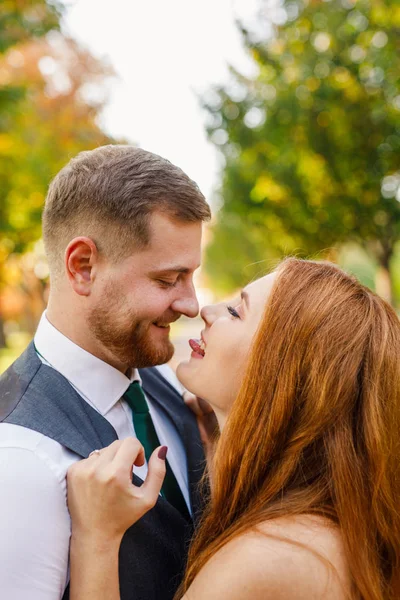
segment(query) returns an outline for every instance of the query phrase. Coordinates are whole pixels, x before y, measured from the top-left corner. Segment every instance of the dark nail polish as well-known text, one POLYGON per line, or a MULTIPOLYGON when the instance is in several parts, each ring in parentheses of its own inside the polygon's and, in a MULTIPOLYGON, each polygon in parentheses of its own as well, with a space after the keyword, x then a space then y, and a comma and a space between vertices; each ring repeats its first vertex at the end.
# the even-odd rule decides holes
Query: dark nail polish
POLYGON ((158 453, 158 457, 163 460, 165 460, 167 455, 168 449, 168 447, 166 446, 162 446, 159 451, 158 453))

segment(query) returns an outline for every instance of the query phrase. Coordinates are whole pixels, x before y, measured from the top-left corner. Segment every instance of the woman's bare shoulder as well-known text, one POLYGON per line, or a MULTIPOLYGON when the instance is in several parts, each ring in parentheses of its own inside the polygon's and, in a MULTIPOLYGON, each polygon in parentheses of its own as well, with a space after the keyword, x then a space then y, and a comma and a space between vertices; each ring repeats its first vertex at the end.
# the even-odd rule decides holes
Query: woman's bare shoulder
POLYGON ((287 600, 297 598, 310 600, 322 597, 327 600, 344 600, 348 598, 350 586, 340 533, 334 526, 319 518, 310 516, 283 518, 262 523, 256 530, 242 535, 228 543, 206 564, 193 583, 184 600, 221 600, 228 597, 232 600, 242 600, 250 598, 254 600, 287 600))

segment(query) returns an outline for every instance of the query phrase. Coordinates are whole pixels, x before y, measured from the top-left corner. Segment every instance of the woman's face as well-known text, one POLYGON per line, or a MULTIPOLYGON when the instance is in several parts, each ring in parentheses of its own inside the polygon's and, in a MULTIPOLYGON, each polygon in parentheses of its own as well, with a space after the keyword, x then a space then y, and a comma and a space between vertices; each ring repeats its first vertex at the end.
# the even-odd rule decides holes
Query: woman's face
POLYGON ((241 297, 229 303, 222 303, 205 307, 200 311, 206 327, 201 331, 201 340, 191 340, 190 344, 193 350, 190 359, 179 364, 177 374, 184 386, 193 393, 209 402, 218 413, 227 414, 239 390, 244 374, 247 359, 253 339, 263 316, 265 306, 277 274, 274 272, 257 280, 244 288, 241 297), (199 348, 199 341, 203 341, 199 348))

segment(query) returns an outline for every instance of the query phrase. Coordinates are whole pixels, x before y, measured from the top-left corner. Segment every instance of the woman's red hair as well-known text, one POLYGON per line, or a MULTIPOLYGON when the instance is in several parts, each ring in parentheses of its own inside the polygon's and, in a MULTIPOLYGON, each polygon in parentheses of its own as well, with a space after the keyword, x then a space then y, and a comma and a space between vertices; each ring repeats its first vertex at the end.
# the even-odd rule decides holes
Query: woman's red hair
POLYGON ((213 486, 210 504, 190 549, 188 567, 180 593, 184 593, 205 563, 223 546, 235 537, 264 521, 287 515, 313 514, 328 518, 339 525, 354 586, 364 600, 399 600, 400 513, 400 323, 393 309, 375 294, 334 265, 327 263, 287 259, 281 265, 253 346, 242 385, 217 446, 212 467, 213 486))

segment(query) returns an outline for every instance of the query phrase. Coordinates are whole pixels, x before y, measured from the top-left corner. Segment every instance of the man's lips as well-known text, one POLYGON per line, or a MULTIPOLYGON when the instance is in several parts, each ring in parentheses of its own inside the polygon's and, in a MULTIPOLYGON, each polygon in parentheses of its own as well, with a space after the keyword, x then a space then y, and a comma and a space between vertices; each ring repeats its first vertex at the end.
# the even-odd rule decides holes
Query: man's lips
POLYGON ((169 323, 157 323, 153 322, 152 325, 153 327, 159 331, 159 335, 162 335, 169 336, 171 328, 169 323))
POLYGON ((180 315, 176 315, 176 317, 175 318, 171 318, 167 321, 162 320, 154 321, 152 324, 157 327, 163 329, 170 329, 170 325, 175 322, 180 318, 180 315))

